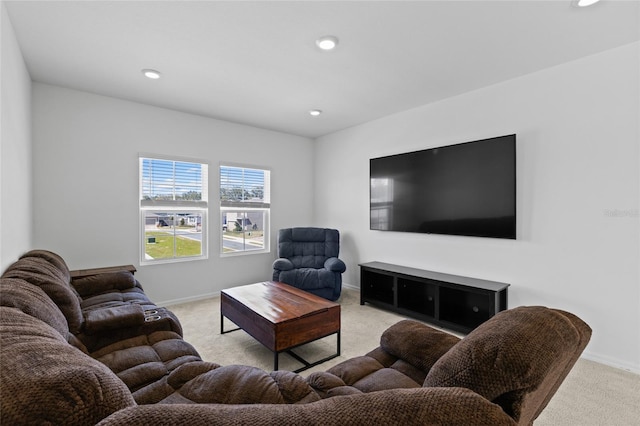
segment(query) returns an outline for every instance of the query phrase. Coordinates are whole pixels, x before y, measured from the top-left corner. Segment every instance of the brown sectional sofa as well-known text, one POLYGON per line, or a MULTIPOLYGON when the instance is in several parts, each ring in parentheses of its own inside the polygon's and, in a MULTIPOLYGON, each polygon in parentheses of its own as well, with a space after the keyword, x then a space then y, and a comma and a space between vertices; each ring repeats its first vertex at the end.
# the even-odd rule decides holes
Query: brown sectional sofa
POLYGON ((550 399, 587 344, 592 330, 573 314, 542 307, 523 307, 500 313, 461 339, 414 321, 404 320, 388 329, 381 337, 380 346, 362 357, 353 358, 322 372, 312 373, 306 378, 288 371, 266 372, 255 367, 234 365, 224 366, 202 360, 194 347, 182 339, 179 321, 171 312, 150 302, 129 267, 70 272, 62 258, 48 251, 34 249, 8 268, 0 280, 0 387, 2 393, 0 419, 1 424, 146 424, 204 424, 326 425, 433 424, 498 425, 531 424, 550 399))

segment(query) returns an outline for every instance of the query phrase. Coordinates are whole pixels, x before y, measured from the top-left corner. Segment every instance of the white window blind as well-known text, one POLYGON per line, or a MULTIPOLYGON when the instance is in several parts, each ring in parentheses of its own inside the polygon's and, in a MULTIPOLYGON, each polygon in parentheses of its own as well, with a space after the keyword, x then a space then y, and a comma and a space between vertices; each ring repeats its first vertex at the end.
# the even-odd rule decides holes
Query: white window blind
POLYGON ((208 165, 200 163, 141 157, 140 162, 141 177, 140 190, 140 197, 141 205, 146 206, 160 205, 193 206, 206 207, 207 199, 208 165))
POLYGON ((220 166, 220 199, 222 207, 263 208, 270 208, 270 171, 263 169, 228 166, 220 166))
POLYGON ((139 160, 139 192, 141 231, 141 264, 201 259, 207 257, 208 165, 200 162, 145 156, 140 155, 139 160))

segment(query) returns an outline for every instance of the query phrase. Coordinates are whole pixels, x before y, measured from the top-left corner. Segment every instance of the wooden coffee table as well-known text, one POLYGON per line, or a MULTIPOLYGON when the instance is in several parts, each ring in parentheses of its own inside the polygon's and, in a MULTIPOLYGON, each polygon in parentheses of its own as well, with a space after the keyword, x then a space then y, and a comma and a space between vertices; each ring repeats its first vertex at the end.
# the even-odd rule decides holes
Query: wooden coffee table
POLYGON ((299 372, 334 358, 340 355, 340 305, 283 283, 269 281, 221 290, 221 335, 241 328, 274 353, 274 371, 278 369, 279 353, 286 352, 305 365, 294 372, 299 372), (291 350, 297 347, 333 334, 337 334, 337 350, 335 354, 312 363, 308 362, 291 350), (224 331, 224 316, 240 327, 230 330, 224 331))

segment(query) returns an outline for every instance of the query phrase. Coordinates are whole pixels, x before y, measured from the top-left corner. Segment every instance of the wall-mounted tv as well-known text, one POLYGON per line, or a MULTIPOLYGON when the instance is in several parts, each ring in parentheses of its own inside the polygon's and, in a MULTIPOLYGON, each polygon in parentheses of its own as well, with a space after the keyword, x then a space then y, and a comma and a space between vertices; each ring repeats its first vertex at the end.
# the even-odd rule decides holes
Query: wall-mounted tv
POLYGON ((370 159, 370 229, 375 230, 455 235, 512 239, 516 239, 516 134, 493 138, 370 159))

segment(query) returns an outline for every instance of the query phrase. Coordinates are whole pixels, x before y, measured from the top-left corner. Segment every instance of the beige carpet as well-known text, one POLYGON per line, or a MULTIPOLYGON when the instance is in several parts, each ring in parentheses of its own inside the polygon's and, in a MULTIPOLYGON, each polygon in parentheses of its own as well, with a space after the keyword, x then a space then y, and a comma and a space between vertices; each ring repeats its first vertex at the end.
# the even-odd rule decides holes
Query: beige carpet
MULTIPOLYGON (((547 407, 535 422, 536 426, 548 425, 559 426, 613 426, 640 425, 640 376, 629 372, 580 359, 547 407)), ((193 344, 204 360, 218 363, 223 365, 240 364, 252 365, 268 371, 273 370, 273 354, 242 330, 220 335, 219 297, 204 300, 171 306, 171 310, 178 316, 183 326, 185 340, 193 344)), ((405 317, 366 305, 359 305, 359 292, 345 289, 339 302, 341 306, 341 356, 301 373, 304 377, 314 371, 322 371, 346 359, 363 354, 378 346, 380 336, 384 330, 405 317)), ((336 352, 336 336, 331 336, 299 348, 295 351, 309 361, 321 359, 336 352)), ((303 366, 287 354, 280 354, 279 369, 294 370, 303 366)), ((234 324, 225 319, 225 330, 235 328, 234 324)))

